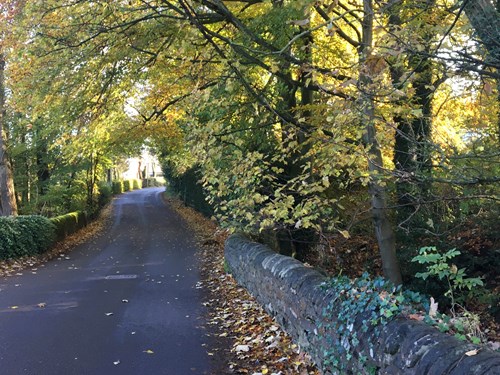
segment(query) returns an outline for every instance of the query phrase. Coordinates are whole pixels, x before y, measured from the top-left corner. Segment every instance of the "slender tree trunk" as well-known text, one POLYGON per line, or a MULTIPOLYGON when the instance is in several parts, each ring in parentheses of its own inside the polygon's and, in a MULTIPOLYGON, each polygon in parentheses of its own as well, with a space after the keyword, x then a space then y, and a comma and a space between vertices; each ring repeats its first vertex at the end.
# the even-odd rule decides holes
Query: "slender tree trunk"
MULTIPOLYGON (((16 204, 18 208, 29 203, 30 199, 30 192, 31 172, 29 152, 28 138, 26 129, 21 128, 14 142, 16 142, 22 145, 25 151, 16 156, 16 158, 9 157, 11 165, 11 169, 14 173, 14 181, 16 182, 15 186, 16 204)), ((14 116, 14 121, 18 122, 22 121, 22 114, 17 112, 14 116)))
POLYGON ((38 182, 38 194, 41 196, 46 194, 48 190, 48 186, 50 178, 50 171, 49 166, 47 160, 47 156, 48 150, 46 140, 39 140, 40 144, 37 148, 36 153, 37 178, 38 182))
POLYGON ((5 129, 6 125, 6 114, 5 91, 5 55, 0 51, 0 216, 4 216, 17 215, 17 208, 12 171, 7 152, 7 138, 5 129))
MULTIPOLYGON (((433 36, 424 30, 422 32, 425 49, 422 54, 414 54, 408 58, 409 64, 406 68, 398 61, 398 57, 394 57, 390 64, 391 79, 395 89, 400 89, 402 77, 407 70, 411 70, 414 78, 412 83, 415 93, 412 103, 414 110, 421 110, 421 115, 410 119, 396 114, 393 119, 397 127, 395 136, 394 155, 394 164, 399 178, 396 182, 396 189, 399 208, 397 212, 399 222, 405 221, 416 211, 417 207, 429 194, 430 187, 428 183, 416 183, 411 179, 416 175, 425 177, 430 175, 431 171, 430 142, 432 126, 432 107, 433 81, 432 64, 429 58, 430 52, 430 44, 433 36)), ((395 34, 403 24, 400 15, 400 4, 396 3, 390 8, 389 27, 395 34)), ((402 98, 394 105, 401 105, 405 101, 409 98, 402 98)), ((432 0, 427 5, 429 10, 436 1, 432 0)))
MULTIPOLYGON (((294 125, 284 124, 284 130, 283 139, 287 139, 289 131, 294 133, 294 140, 299 146, 298 150, 291 155, 285 168, 286 180, 294 179, 302 175, 304 166, 307 162, 307 155, 310 149, 308 142, 307 128, 311 117, 311 110, 307 107, 314 103, 314 92, 307 87, 307 82, 311 80, 312 76, 306 72, 302 72, 301 80, 304 85, 300 89, 300 106, 307 106, 305 109, 295 112, 297 105, 297 87, 285 83, 285 90, 282 94, 286 108, 282 109, 292 117, 303 118, 304 120, 300 129, 294 125)), ((315 241, 316 234, 313 229, 296 228, 292 225, 278 231, 277 235, 281 253, 294 257, 300 260, 305 260, 312 243, 315 241)), ((302 52, 305 56, 305 60, 312 64, 312 53, 313 39, 312 35, 307 35, 302 40, 302 52)), ((300 205, 304 197, 297 194, 295 197, 295 206, 300 205)), ((290 64, 286 62, 282 65, 286 66, 287 74, 291 79, 290 64)))
MULTIPOLYGON (((500 145, 500 78, 497 78, 497 121, 497 140, 500 145)), ((500 70, 498 70, 499 72, 500 74, 500 70)))
POLYGON ((360 95, 358 102, 362 113, 362 124, 364 127, 364 132, 363 141, 368 150, 368 166, 371 176, 371 180, 369 184, 369 191, 371 198, 372 214, 376 237, 378 242, 381 257, 384 276, 395 284, 402 284, 402 278, 398 260, 396 255, 395 238, 393 227, 389 219, 388 214, 386 192, 384 187, 379 180, 383 172, 383 165, 382 154, 376 137, 375 120, 375 107, 373 97, 370 93, 372 84, 371 73, 366 63, 370 56, 373 37, 373 9, 372 0, 364 0, 363 37, 363 42, 359 49, 359 54, 360 70, 359 81, 361 86, 360 95))
MULTIPOLYGON (((500 145, 500 77, 496 78, 497 94, 497 140, 500 145)), ((496 9, 499 20, 498 22, 500 22, 500 0, 496 0, 496 9)), ((500 76, 500 61, 498 61, 498 65, 496 70, 497 74, 499 74, 500 76)), ((500 54, 500 41, 497 50, 499 56, 500 54)), ((497 56, 497 60, 500 60, 500 57, 497 56)), ((499 39, 497 39, 497 43, 499 39)), ((499 37, 500 39, 500 34, 499 37)))

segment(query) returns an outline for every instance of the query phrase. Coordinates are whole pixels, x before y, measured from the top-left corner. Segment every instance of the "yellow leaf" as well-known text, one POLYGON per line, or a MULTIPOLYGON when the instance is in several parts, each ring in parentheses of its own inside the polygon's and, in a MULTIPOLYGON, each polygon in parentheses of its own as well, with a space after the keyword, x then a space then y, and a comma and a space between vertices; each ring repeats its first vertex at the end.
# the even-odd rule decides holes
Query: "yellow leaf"
POLYGON ((155 354, 153 353, 155 352, 150 349, 147 350, 143 352, 149 354, 155 354))
POLYGON ((9 308, 13 309, 17 309, 20 307, 16 306, 12 306, 9 308))
POLYGON ((346 239, 349 239, 350 237, 350 235, 348 231, 344 230, 341 230, 339 231, 342 236, 346 239))
POLYGON ((491 95, 493 93, 493 89, 491 84, 489 82, 485 82, 483 88, 486 93, 486 94, 491 95))
POLYGON ((272 64, 270 68, 270 70, 272 73, 276 73, 280 70, 278 65, 276 64, 272 64))
POLYGON ((456 274, 458 271, 458 269, 456 265, 454 264, 452 264, 452 266, 450 268, 451 273, 456 274))

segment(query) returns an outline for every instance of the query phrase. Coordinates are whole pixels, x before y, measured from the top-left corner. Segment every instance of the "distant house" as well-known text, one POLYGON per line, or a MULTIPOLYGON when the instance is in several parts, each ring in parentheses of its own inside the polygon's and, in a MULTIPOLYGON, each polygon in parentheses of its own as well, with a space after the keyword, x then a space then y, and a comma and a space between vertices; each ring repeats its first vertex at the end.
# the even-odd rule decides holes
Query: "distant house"
POLYGON ((141 157, 129 158, 127 161, 128 168, 123 174, 123 179, 139 179, 155 177, 163 177, 163 173, 159 162, 156 156, 150 154, 147 150, 143 150, 141 157))

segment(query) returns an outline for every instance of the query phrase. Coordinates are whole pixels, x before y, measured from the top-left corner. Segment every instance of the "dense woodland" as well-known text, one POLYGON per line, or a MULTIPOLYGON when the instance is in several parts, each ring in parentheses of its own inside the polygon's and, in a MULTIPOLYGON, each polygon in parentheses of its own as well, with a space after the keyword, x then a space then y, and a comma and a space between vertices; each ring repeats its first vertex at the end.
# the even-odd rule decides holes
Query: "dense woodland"
POLYGON ((469 275, 483 278, 484 286, 462 303, 484 304, 498 318, 499 215, 500 165, 500 3, 496 0, 332 0, 187 0, 169 1, 3 0, 0 5, 0 215, 41 213, 50 216, 76 209, 93 210, 112 173, 128 158, 147 146, 160 157, 171 185, 184 198, 232 230, 242 230, 270 244, 279 251, 310 262, 314 256, 319 266, 336 263, 338 271, 349 273, 349 264, 340 267, 345 251, 359 253, 373 273, 378 263, 387 279, 426 290, 440 289, 414 277, 420 266, 411 260, 422 247, 435 247, 444 254, 454 247, 462 254, 447 265, 453 277, 465 266, 469 275), (379 254, 375 256, 360 239, 370 238, 379 254))

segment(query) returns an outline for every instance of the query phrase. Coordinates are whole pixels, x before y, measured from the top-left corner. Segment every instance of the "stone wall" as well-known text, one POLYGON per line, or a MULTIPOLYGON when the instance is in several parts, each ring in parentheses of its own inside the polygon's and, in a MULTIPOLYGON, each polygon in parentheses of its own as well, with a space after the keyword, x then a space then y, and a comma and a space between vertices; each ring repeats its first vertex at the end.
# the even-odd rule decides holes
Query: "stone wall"
MULTIPOLYGON (((235 234, 228 239, 225 246, 225 257, 232 274, 239 284, 245 287, 277 321, 302 349, 309 353, 324 374, 336 373, 332 366, 325 361, 330 360, 332 337, 337 332, 327 328, 337 314, 333 313, 326 318, 323 312, 336 297, 321 286, 327 279, 316 271, 289 257, 279 255, 263 245, 252 242, 240 234, 235 234)), ((385 325, 377 333, 374 328, 364 332, 361 324, 354 324, 350 329, 357 334, 361 344, 351 349, 352 359, 338 358, 348 370, 341 373, 364 373, 395 374, 461 374, 465 375, 482 374, 500 374, 500 354, 456 339, 440 332, 425 323, 399 318, 385 325), (369 353, 367 361, 362 367, 358 359, 360 352, 369 353), (465 355, 473 349, 479 349, 476 355, 465 355)))

